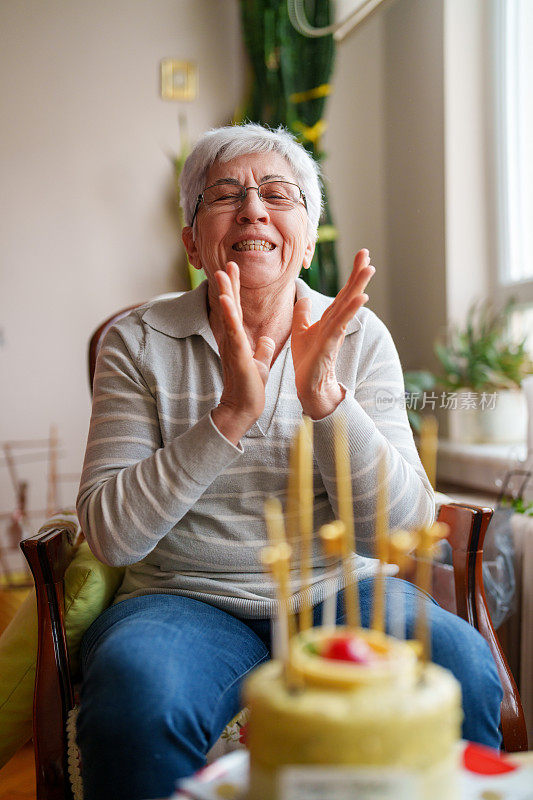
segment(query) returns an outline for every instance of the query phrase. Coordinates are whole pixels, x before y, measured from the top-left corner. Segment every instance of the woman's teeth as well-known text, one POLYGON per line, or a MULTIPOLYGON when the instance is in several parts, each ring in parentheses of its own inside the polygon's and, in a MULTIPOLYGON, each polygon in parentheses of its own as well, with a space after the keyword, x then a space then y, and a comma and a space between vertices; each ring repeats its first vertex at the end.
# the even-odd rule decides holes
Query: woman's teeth
POLYGON ((266 251, 270 251, 274 249, 274 245, 267 241, 263 240, 246 240, 237 243, 233 245, 233 249, 240 252, 245 251, 255 250, 266 251))

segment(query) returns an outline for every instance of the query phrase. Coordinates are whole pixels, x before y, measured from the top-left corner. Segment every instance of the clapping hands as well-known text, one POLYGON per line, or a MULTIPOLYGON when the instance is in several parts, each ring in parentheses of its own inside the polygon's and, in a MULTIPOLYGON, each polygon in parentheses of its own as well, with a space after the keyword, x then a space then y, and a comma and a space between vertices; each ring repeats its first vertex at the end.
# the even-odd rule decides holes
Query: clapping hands
POLYGON ((223 334, 218 343, 222 365, 224 387, 219 405, 213 412, 213 419, 218 428, 235 444, 262 414, 265 402, 265 388, 275 348, 275 342, 268 336, 260 336, 257 342, 255 352, 253 352, 243 326, 243 317, 240 299, 240 282, 238 265, 233 262, 228 262, 225 272, 218 270, 215 275, 219 292, 219 300, 223 317, 223 334))
MULTIPOLYGON (((291 345, 297 394, 305 414, 316 420, 324 417, 331 413, 343 399, 344 391, 337 381, 335 369, 337 356, 343 342, 348 323, 369 298, 364 291, 375 271, 367 250, 360 250, 355 256, 353 270, 346 284, 318 321, 314 325, 310 323, 311 303, 310 298, 300 298, 294 306, 291 336, 291 345)), ((212 412, 214 422, 224 435, 236 444, 262 414, 265 403, 265 389, 276 344, 269 336, 259 336, 254 353, 244 329, 240 295, 239 269, 235 262, 227 262, 226 271, 219 270, 215 273, 223 322, 222 335, 218 340, 223 372, 224 387, 219 405, 212 412)))
POLYGON ((291 345, 297 393, 304 412, 313 419, 320 419, 331 413, 344 398, 344 391, 337 381, 335 370, 337 356, 344 339, 347 325, 357 312, 368 300, 368 295, 363 292, 376 269, 370 264, 369 250, 363 249, 356 254, 352 272, 347 282, 319 320, 311 326, 310 321, 311 303, 309 298, 300 298, 295 305, 293 317, 291 345))

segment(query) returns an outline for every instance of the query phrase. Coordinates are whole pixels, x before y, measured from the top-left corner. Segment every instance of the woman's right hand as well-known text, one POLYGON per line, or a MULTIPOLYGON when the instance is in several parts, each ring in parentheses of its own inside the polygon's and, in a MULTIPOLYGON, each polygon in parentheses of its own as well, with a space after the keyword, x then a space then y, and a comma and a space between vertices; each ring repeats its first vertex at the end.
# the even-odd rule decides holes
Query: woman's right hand
POLYGON ((276 344, 270 337, 262 336, 258 339, 255 354, 252 350, 242 322, 243 318, 240 300, 240 281, 238 265, 234 262, 227 262, 226 271, 219 270, 215 273, 219 294, 218 298, 221 311, 222 334, 219 338, 218 343, 222 365, 224 387, 219 404, 212 412, 213 422, 222 434, 235 445, 260 417, 265 405, 265 389, 276 344))

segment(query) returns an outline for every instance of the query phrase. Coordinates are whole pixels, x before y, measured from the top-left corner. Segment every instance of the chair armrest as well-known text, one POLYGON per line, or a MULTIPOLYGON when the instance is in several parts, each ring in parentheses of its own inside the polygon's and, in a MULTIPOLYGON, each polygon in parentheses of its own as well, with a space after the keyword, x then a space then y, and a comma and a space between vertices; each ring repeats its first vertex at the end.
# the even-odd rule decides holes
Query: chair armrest
POLYGON ((34 578, 37 600, 38 628, 38 647, 34 698, 33 731, 36 765, 37 798, 49 800, 65 800, 70 790, 66 760, 66 725, 67 715, 74 705, 74 698, 66 642, 64 622, 64 580, 65 572, 76 550, 71 529, 58 527, 57 529, 45 530, 22 541, 20 546, 29 564, 34 578))
POLYGON ((492 624, 484 590, 482 567, 485 534, 493 514, 492 509, 457 503, 450 503, 442 506, 439 512, 439 521, 447 523, 450 527, 448 539, 452 549, 452 558, 454 573, 457 614, 476 628, 483 636, 488 644, 493 656, 504 694, 501 706, 501 725, 504 747, 507 752, 515 752, 528 749, 527 729, 520 697, 515 681, 492 624))

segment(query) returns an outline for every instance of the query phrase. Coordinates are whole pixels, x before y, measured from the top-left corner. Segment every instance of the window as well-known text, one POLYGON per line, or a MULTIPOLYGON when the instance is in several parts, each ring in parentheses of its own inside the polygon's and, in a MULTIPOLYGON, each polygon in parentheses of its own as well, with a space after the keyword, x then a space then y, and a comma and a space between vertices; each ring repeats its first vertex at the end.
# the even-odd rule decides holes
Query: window
POLYGON ((504 299, 515 297, 519 304, 514 323, 517 329, 528 335, 533 351, 533 2, 529 0, 493 0, 493 21, 495 110, 496 114, 495 137, 497 170, 496 177, 498 257, 495 293, 504 299))

